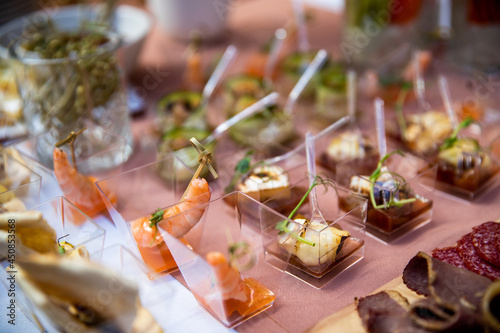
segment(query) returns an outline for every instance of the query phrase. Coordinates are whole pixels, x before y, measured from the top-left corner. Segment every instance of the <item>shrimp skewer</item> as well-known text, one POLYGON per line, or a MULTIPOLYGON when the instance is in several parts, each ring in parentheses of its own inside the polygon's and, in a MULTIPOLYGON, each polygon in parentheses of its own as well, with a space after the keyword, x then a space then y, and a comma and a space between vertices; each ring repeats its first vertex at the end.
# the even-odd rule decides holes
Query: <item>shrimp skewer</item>
MULTIPOLYGON (((178 204, 164 211, 162 215, 160 224, 162 228, 177 238, 181 238, 198 223, 205 211, 205 208, 194 208, 209 202, 211 196, 206 179, 192 179, 184 200, 178 204)), ((161 244, 164 240, 159 233, 157 224, 151 222, 148 216, 133 221, 131 226, 133 235, 139 245, 145 247, 153 247, 161 244)))
MULTIPOLYGON (((95 184, 96 179, 93 177, 83 175, 78 172, 75 167, 69 163, 66 152, 55 147, 53 154, 54 168, 54 172, 62 191, 68 200, 72 202, 76 206, 83 212, 88 215, 93 215, 106 209, 106 207, 95 184)), ((115 201, 113 193, 109 195, 111 202, 115 201)))
POLYGON ((213 251, 206 254, 206 260, 212 267, 214 271, 216 280, 216 284, 222 295, 223 300, 234 299, 245 303, 249 297, 248 287, 242 279, 238 270, 230 265, 222 253, 215 251, 213 251))

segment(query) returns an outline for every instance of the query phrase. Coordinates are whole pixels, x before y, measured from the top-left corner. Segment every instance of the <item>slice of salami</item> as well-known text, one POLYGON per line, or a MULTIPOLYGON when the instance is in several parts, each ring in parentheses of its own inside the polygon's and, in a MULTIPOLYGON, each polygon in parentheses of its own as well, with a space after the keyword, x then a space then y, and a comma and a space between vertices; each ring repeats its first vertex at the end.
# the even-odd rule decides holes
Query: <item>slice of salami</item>
POLYGON ((496 266, 500 267, 500 251, 498 250, 498 246, 500 231, 500 223, 492 222, 487 222, 473 228, 472 237, 473 235, 473 244, 477 251, 479 256, 484 260, 496 266))
POLYGON ((487 277, 493 280, 500 278, 500 268, 493 265, 482 259, 478 254, 474 246, 472 232, 463 236, 457 243, 457 250, 460 256, 464 262, 468 269, 476 273, 487 277))
POLYGON ((462 259, 459 254, 456 247, 444 247, 446 248, 436 249, 432 251, 432 257, 461 268, 467 268, 467 267, 462 259))

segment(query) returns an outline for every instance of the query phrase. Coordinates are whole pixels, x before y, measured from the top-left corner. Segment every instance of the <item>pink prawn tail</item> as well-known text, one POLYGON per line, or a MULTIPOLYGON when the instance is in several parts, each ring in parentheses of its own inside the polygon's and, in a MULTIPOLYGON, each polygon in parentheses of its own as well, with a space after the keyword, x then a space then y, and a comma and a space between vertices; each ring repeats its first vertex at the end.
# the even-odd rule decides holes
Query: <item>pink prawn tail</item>
POLYGON ((230 266, 222 253, 215 251, 213 251, 206 254, 206 261, 213 267, 216 278, 216 283, 224 299, 235 299, 244 302, 248 299, 247 290, 246 286, 240 276, 238 270, 230 266))
POLYGON ((88 215, 93 215, 105 209, 105 206, 97 188, 91 178, 81 174, 70 164, 67 158, 67 154, 62 150, 55 148, 53 154, 54 168, 54 172, 61 189, 65 197, 83 212, 88 215))
POLYGON ((206 206, 201 208, 196 208, 197 206, 205 204, 210 201, 211 195, 208 184, 205 179, 196 179, 192 181, 184 200, 175 206, 165 210, 163 217, 164 221, 159 223, 165 230, 175 237, 179 238, 183 236, 193 228, 201 219, 205 211, 206 206))

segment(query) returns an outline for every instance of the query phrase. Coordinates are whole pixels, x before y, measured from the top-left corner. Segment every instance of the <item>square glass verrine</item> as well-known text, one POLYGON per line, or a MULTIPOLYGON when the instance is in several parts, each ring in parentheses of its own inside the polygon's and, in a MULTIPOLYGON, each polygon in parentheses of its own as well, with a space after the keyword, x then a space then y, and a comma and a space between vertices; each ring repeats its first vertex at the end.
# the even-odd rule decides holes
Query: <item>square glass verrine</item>
MULTIPOLYGON (((432 199, 435 185, 437 167, 415 156, 408 154, 401 155, 393 153, 385 162, 382 167, 369 174, 358 174, 356 170, 346 164, 338 168, 337 175, 337 183, 346 188, 352 193, 368 200, 367 225, 367 231, 370 235, 383 242, 388 243, 410 231, 429 223, 432 219, 433 205, 432 199)), ((345 211, 349 211, 353 206, 350 197, 340 196, 339 200, 341 208, 345 211)))
POLYGON ((255 316, 271 307, 276 301, 284 271, 287 264, 286 260, 275 265, 270 265, 270 258, 264 250, 266 244, 259 229, 255 227, 262 210, 275 214, 271 209, 240 192, 234 192, 180 214, 159 224, 162 236, 166 242, 189 288, 201 306, 227 327, 233 327, 255 316), (170 224, 188 218, 201 214, 203 215, 199 223, 183 237, 191 246, 187 245, 169 232, 170 224), (226 205, 225 200, 228 195, 236 205, 226 205))
POLYGON ((7 211, 16 211, 32 208, 39 204, 39 199, 42 177, 37 173, 14 157, 7 153, 1 153, 0 158, 0 202, 7 211))
POLYGON ((89 217, 78 209, 77 207, 64 197, 57 197, 39 205, 31 210, 42 212, 44 218, 51 227, 55 230, 58 240, 67 242, 76 248, 82 248, 80 252, 86 256, 87 252, 90 260, 100 260, 104 242, 105 230, 99 226, 89 217))
MULTIPOLYGON (((364 254, 365 230, 367 207, 366 200, 344 190, 331 183, 328 187, 316 186, 317 206, 321 215, 321 220, 313 218, 311 196, 307 197, 297 210, 293 212, 295 207, 281 214, 272 213, 268 210, 261 212, 261 225, 263 236, 266 240, 266 253, 275 258, 274 262, 284 262, 290 254, 290 264, 285 271, 291 275, 318 289, 323 287, 335 277, 363 258, 364 254), (347 212, 342 210, 338 200, 342 196, 347 197, 351 200, 352 206, 347 212)), ((294 187, 309 188, 309 178, 304 178, 287 191, 291 191, 294 187)), ((273 207, 275 201, 281 200, 283 193, 266 201, 264 205, 273 207)))
MULTIPOLYGON (((161 273, 167 273, 178 269, 168 248, 162 239, 156 227, 149 220, 155 212, 179 203, 187 185, 183 176, 177 180, 179 166, 183 166, 183 172, 192 172, 172 154, 168 154, 164 159, 100 180, 96 184, 106 205, 111 218, 124 239, 124 244, 133 251, 138 250, 142 258, 150 271, 151 276, 161 273), (111 198, 107 193, 114 193, 111 198), (164 175, 168 175, 167 179, 164 175)), ((206 191, 210 190, 207 184, 206 191)))

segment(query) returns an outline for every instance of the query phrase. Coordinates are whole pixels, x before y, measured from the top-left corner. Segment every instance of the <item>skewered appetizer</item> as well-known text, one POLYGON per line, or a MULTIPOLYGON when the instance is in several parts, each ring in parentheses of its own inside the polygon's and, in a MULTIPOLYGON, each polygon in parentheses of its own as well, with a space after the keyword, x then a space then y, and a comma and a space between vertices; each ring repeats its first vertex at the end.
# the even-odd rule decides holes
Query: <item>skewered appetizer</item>
POLYGON ((289 253, 293 255, 298 260, 300 264, 310 268, 325 265, 330 265, 335 262, 340 258, 340 254, 344 244, 351 235, 348 231, 320 223, 316 221, 312 221, 302 216, 294 218, 295 223, 289 227, 290 233, 294 233, 307 240, 315 245, 308 244, 296 239, 290 235, 282 235, 279 241, 279 246, 283 248, 289 253))
POLYGON ((459 138, 458 134, 460 130, 468 126, 472 123, 472 118, 468 118, 461 122, 457 128, 448 139, 444 142, 439 151, 435 160, 438 165, 437 180, 467 191, 476 191, 490 178, 500 170, 493 162, 488 151, 482 148, 476 139, 468 137, 459 138))
POLYGON ((410 115, 405 117, 404 124, 400 130, 401 134, 398 138, 413 152, 418 155, 425 156, 429 156, 433 155, 444 141, 453 131, 452 124, 449 118, 445 113, 437 111, 427 111, 427 112, 410 115))
POLYGON ((192 208, 209 202, 211 196, 208 184, 204 178, 192 180, 186 195, 184 199, 178 204, 170 208, 156 211, 150 216, 143 217, 131 222, 130 226, 133 236, 143 260, 150 268, 159 273, 165 271, 169 272, 177 268, 176 264, 158 229, 158 223, 164 229, 176 237, 181 238, 198 223, 204 213, 204 209, 191 210, 192 208), (189 210, 189 214, 181 214, 189 210))
POLYGON ((204 178, 198 178, 207 164, 210 171, 215 178, 218 178, 217 174, 210 164, 211 162, 211 154, 192 137, 191 143, 204 149, 200 154, 200 163, 187 188, 179 203, 169 208, 163 209, 159 209, 150 216, 141 217, 135 220, 130 223, 131 232, 141 255, 145 263, 153 270, 158 273, 166 271, 169 272, 177 269, 177 265, 174 260, 158 228, 160 224, 162 229, 175 237, 180 239, 194 227, 200 220, 205 212, 205 208, 194 208, 200 205, 206 204, 210 201, 211 195, 209 186, 207 182, 204 178))
MULTIPOLYGON (((274 144, 287 142, 295 136, 294 127, 290 115, 286 114, 276 106, 270 106, 258 114, 240 122, 229 129, 229 134, 234 141, 248 146, 257 147, 267 146, 274 144)), ((223 93, 224 107, 227 117, 234 116, 256 102, 268 93, 268 89, 264 84, 261 78, 245 75, 239 75, 229 78, 226 82, 223 93)))
MULTIPOLYGON (((161 129, 162 133, 161 142, 158 147, 159 160, 166 154, 173 152, 188 166, 194 166, 198 163, 197 158, 198 154, 190 145, 190 138, 195 137, 202 140, 210 135, 211 130, 206 121, 206 110, 200 105, 201 99, 201 94, 196 92, 188 91, 179 91, 165 96, 159 103, 160 112, 167 112, 167 116, 160 121, 161 129)), ((193 174, 183 166, 178 160, 174 159, 175 176, 182 181, 188 181, 193 174)), ((172 176, 172 172, 165 173, 160 170, 160 175, 169 180, 172 176)), ((213 150, 215 144, 211 144, 208 149, 213 150)), ((206 171, 201 175, 206 177, 206 171)))
POLYGON ((332 139, 325 151, 320 155, 319 162, 321 165, 335 173, 336 173, 338 164, 348 163, 350 167, 354 168, 360 173, 364 173, 371 172, 376 166, 380 157, 378 151, 369 138, 358 132, 348 131, 339 135, 332 139))
MULTIPOLYGON (((72 131, 67 138, 56 143, 56 147, 53 152, 54 172, 60 187, 66 198, 69 200, 85 214, 92 216, 106 210, 106 206, 95 183, 97 179, 94 177, 81 174, 76 168, 73 144, 78 135, 82 133, 85 128, 76 133, 72 131), (72 156, 73 166, 69 163, 67 153, 59 148, 66 144, 70 144, 72 156)), ((112 203, 116 201, 116 196, 105 188, 103 190, 112 203)))
MULTIPOLYGON (((320 184, 328 185, 328 182, 317 176, 312 184, 306 192, 297 206, 289 213, 288 218, 294 221, 293 223, 283 220, 276 225, 276 229, 280 231, 278 239, 278 246, 291 255, 290 262, 295 267, 317 278, 320 278, 333 269, 337 263, 354 251, 361 245, 360 241, 352 237, 349 231, 342 229, 338 223, 334 223, 315 216, 308 218, 304 215, 297 213, 308 197, 312 189, 320 184)), ((310 216, 311 211, 303 213, 310 216)))
POLYGON ((279 212, 285 213, 293 209, 301 199, 306 190, 298 187, 291 187, 288 173, 281 167, 277 165, 266 165, 261 162, 251 163, 251 159, 254 152, 250 150, 241 161, 239 161, 235 168, 234 173, 229 185, 225 189, 225 193, 229 193, 233 191, 240 191, 261 202, 265 202, 271 208, 279 212), (274 200, 267 201, 272 198, 274 200))
MULTIPOLYGON (((392 155, 396 153, 403 155, 400 151, 393 151, 382 158, 378 164, 377 168, 370 176, 362 175, 355 175, 350 178, 349 189, 354 193, 362 197, 369 199, 368 204, 367 223, 385 233, 391 233, 415 218, 428 211, 432 208, 432 201, 418 194, 414 193, 407 183, 404 177, 391 171, 384 164, 387 159, 392 155)), ((339 198, 339 204, 345 212, 351 210, 353 206, 348 197, 340 197, 339 198)))
MULTIPOLYGON (((329 123, 346 115, 347 111, 347 96, 346 92, 347 86, 346 69, 344 64, 334 62, 329 60, 318 73, 316 73, 301 95, 300 100, 307 104, 307 111, 310 115, 310 103, 313 103, 312 107, 316 112, 315 120, 320 120, 329 123)), ((310 52, 306 53, 294 53, 285 58, 281 64, 280 70, 284 87, 282 94, 288 95, 316 54, 315 52, 310 52)))

